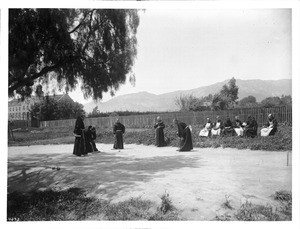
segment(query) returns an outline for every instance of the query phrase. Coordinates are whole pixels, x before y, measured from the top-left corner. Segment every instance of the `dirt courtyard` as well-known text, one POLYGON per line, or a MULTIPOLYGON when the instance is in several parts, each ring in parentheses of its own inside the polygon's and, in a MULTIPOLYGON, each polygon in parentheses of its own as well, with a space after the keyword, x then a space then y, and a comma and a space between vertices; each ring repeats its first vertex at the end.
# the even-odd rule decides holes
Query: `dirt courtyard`
POLYGON ((236 209, 246 200, 264 205, 269 203, 276 204, 271 195, 280 190, 292 191, 292 179, 291 152, 278 152, 212 148, 207 149, 197 148, 190 152, 179 152, 173 147, 158 148, 154 146, 134 145, 126 145, 124 150, 112 150, 112 145, 104 144, 96 144, 101 153, 92 153, 85 157, 77 157, 72 155, 73 145, 42 145, 15 147, 8 147, 8 191, 25 191, 35 189, 43 190, 48 188, 65 189, 72 187, 84 188, 91 196, 114 201, 120 201, 135 197, 139 197, 160 203, 160 198, 165 192, 169 193, 172 203, 181 211, 181 216, 189 220, 208 220, 225 211, 222 206, 225 201, 225 195, 229 196, 232 206, 236 209), (290 158, 289 166, 287 166, 287 153, 290 158))

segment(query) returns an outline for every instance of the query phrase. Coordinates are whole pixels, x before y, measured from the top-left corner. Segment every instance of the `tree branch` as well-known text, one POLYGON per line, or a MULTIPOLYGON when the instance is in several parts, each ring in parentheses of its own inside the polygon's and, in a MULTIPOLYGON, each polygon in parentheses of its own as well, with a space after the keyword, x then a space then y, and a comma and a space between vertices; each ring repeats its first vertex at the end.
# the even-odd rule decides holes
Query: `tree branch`
POLYGON ((21 79, 22 80, 17 80, 15 84, 11 83, 8 89, 9 89, 9 94, 11 94, 16 90, 21 87, 25 86, 27 84, 32 82, 36 79, 58 68, 61 64, 54 64, 56 65, 44 67, 41 71, 29 77, 21 79))
POLYGON ((89 11, 84 14, 84 17, 80 23, 72 30, 68 32, 70 34, 74 32, 80 27, 84 24, 86 17, 92 12, 96 10, 94 9, 90 11, 89 11))

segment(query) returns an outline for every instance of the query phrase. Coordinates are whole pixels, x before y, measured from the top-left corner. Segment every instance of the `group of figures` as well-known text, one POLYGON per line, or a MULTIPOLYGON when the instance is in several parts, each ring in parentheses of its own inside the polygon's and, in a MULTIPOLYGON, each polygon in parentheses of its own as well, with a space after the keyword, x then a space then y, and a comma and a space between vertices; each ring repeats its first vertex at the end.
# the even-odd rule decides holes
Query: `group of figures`
POLYGON ((79 117, 78 117, 76 121, 74 130, 75 142, 73 152, 74 155, 79 156, 84 156, 88 154, 90 152, 97 152, 98 150, 95 143, 96 136, 96 132, 95 127, 89 125, 87 129, 85 129, 84 121, 84 117, 83 115, 79 117))
MULTIPOLYGON (((224 124, 218 115, 215 124, 211 122, 210 118, 207 118, 207 121, 202 130, 200 130, 199 137, 226 136, 238 136, 253 137, 257 136, 258 125, 254 117, 249 116, 246 122, 241 122, 237 115, 233 123, 228 116, 224 124)), ((83 121, 85 116, 81 116, 77 118, 74 131, 75 139, 73 154, 77 156, 84 156, 91 152, 97 152, 98 150, 95 143, 96 135, 95 127, 90 126, 86 129, 83 121)), ((176 119, 172 121, 178 128, 177 134, 180 140, 178 151, 189 151, 193 149, 192 136, 192 127, 176 119)), ((160 117, 157 117, 157 121, 154 126, 155 130, 155 145, 158 147, 166 146, 168 143, 164 135, 164 131, 165 125, 160 117)), ((113 147, 115 149, 124 149, 123 136, 125 132, 125 126, 117 119, 115 124, 113 126, 113 133, 115 137, 115 141, 113 147)), ((263 127, 260 132, 261 136, 267 136, 274 135, 277 131, 278 123, 272 114, 268 114, 268 122, 263 127)))
MULTIPOLYGON (((95 142, 96 136, 96 130, 94 126, 89 126, 86 130, 84 123, 84 115, 80 115, 82 116, 78 117, 75 123, 74 134, 75 138, 75 142, 73 152, 74 155, 79 156, 85 156, 89 153, 94 152, 99 152, 99 151, 96 146, 95 142)), ((125 132, 125 126, 119 122, 117 118, 116 122, 113 127, 113 133, 115 136, 115 141, 113 147, 115 149, 122 149, 124 148, 123 139, 123 135, 125 132)))
MULTIPOLYGON (((192 138, 191 131, 191 127, 184 123, 174 118, 173 123, 177 126, 178 130, 177 134, 180 140, 179 147, 178 151, 189 151, 193 149, 192 138)), ((162 120, 161 117, 157 117, 157 121, 154 126, 155 130, 155 145, 158 147, 162 147, 167 145, 167 141, 165 140, 164 131, 165 125, 162 120)))
MULTIPOLYGON (((258 129, 258 125, 254 117, 248 116, 247 122, 243 122, 239 120, 237 115, 233 123, 228 116, 224 124, 218 115, 215 123, 211 122, 210 118, 207 118, 207 121, 202 130, 200 131, 199 136, 201 137, 224 136, 238 136, 251 137, 253 138, 258 135, 257 133, 258 129)), ((277 128, 278 124, 277 121, 272 114, 268 114, 268 122, 263 127, 260 132, 260 136, 268 136, 273 135, 277 132, 277 128)))

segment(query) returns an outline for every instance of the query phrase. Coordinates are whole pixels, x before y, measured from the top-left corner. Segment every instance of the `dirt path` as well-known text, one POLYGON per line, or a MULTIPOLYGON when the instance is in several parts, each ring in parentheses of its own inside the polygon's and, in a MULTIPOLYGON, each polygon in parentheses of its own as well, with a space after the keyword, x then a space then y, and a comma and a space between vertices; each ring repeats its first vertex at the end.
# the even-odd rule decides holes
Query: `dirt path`
POLYGON ((54 188, 63 189, 70 187, 84 188, 90 195, 115 201, 119 201, 138 196, 160 203, 160 197, 165 191, 169 193, 174 205, 182 211, 181 216, 189 220, 210 220, 218 213, 222 214, 224 210, 221 205, 225 200, 225 195, 230 195, 232 206, 236 209, 241 203, 247 199, 254 203, 268 204, 274 202, 270 196, 277 190, 292 190, 292 165, 287 166, 287 152, 279 152, 257 151, 230 149, 195 149, 190 152, 177 152, 176 148, 170 147, 157 148, 153 146, 133 145, 126 145, 124 150, 120 151, 111 149, 113 145, 97 144, 97 148, 103 152, 90 154, 86 157, 77 157, 72 155, 73 145, 40 145, 25 147, 8 147, 8 191, 54 188), (51 167, 60 168, 58 170, 51 167))

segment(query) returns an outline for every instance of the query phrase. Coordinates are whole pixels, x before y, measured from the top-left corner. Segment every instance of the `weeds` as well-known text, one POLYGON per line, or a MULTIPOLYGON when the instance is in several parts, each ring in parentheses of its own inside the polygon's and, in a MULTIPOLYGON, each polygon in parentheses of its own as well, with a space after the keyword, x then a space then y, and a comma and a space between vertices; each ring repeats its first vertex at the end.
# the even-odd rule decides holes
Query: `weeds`
POLYGON ((168 193, 166 192, 160 197, 161 199, 161 203, 156 212, 147 219, 154 221, 153 220, 157 221, 166 220, 171 221, 176 220, 180 220, 179 216, 178 218, 178 214, 177 210, 174 205, 173 205, 168 193))
POLYGON ((275 200, 279 201, 281 204, 280 208, 280 212, 284 215, 287 220, 291 220, 292 218, 292 193, 290 191, 280 190, 282 191, 278 191, 273 195, 274 199, 275 200))
MULTIPOLYGON (((265 205, 254 204, 247 200, 246 202, 242 203, 238 210, 237 209, 234 213, 230 212, 226 212, 220 215, 218 210, 214 219, 214 220, 223 221, 233 220, 246 221, 290 221, 292 218, 292 197, 291 192, 287 191, 277 191, 273 196, 274 200, 278 200, 281 204, 278 206, 273 206, 269 204, 265 205)), ((228 195, 225 195, 225 201, 222 205, 222 207, 228 209, 232 210, 233 209, 230 203, 230 199, 228 195)))
POLYGON ((175 210, 175 207, 173 205, 168 193, 166 191, 165 194, 161 196, 161 204, 159 208, 160 211, 164 214, 165 214, 170 211, 175 210))
POLYGON ((225 201, 222 205, 222 207, 226 208, 231 210, 234 209, 231 204, 231 200, 229 195, 227 194, 225 194, 225 201))
POLYGON ((274 199, 280 201, 285 202, 283 201, 288 202, 292 202, 292 193, 290 191, 282 190, 280 191, 275 192, 274 197, 274 199))
POLYGON ((221 214, 217 213, 215 219, 213 220, 222 221, 231 221, 232 219, 231 215, 227 213, 221 214))
POLYGON ((169 197, 162 202, 162 205, 167 212, 159 210, 161 206, 157 210, 153 210, 154 203, 148 200, 143 200, 140 198, 134 198, 118 203, 112 203, 105 200, 100 200, 95 198, 87 197, 84 191, 78 188, 73 188, 63 191, 45 190, 47 191, 36 191, 24 194, 16 192, 8 194, 7 221, 52 221, 75 220, 180 220, 176 211, 173 211, 175 206, 170 206, 168 201, 169 197))
POLYGON ((238 210, 235 216, 238 220, 243 221, 277 221, 280 219, 276 208, 273 211, 273 207, 269 205, 265 205, 267 206, 253 204, 247 200, 246 202, 242 204, 240 208, 238 210))

